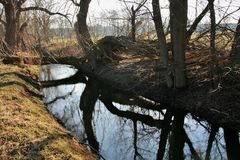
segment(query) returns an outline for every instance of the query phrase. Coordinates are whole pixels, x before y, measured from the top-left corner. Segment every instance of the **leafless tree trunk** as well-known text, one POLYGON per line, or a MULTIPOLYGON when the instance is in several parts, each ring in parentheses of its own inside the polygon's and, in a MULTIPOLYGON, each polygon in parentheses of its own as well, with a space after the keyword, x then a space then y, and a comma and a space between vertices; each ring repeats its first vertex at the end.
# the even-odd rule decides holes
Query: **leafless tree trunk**
POLYGON ((21 26, 17 35, 17 48, 21 48, 22 50, 26 50, 26 46, 23 39, 23 35, 25 30, 28 25, 27 22, 24 22, 21 26))
POLYGON ((185 41, 186 35, 187 16, 188 6, 188 1, 186 0, 170 0, 170 23, 171 35, 171 39, 173 47, 174 67, 174 71, 175 87, 178 88, 185 87, 186 85, 186 72, 185 57, 185 53, 186 39, 185 41))
POLYGON ((208 0, 209 2, 210 16, 211 24, 210 35, 211 33, 210 38, 210 46, 211 58, 210 69, 211 69, 210 73, 211 83, 213 84, 211 84, 214 89, 215 87, 214 76, 218 71, 218 67, 219 69, 218 65, 216 53, 215 40, 216 42, 216 22, 214 6, 214 0, 208 0))
POLYGON ((18 9, 16 5, 17 5, 16 2, 9 2, 4 5, 5 11, 6 21, 6 25, 5 39, 6 43, 12 48, 16 47, 17 43, 17 34, 19 19, 20 14, 18 9))
POLYGON ((86 86, 81 96, 80 104, 80 108, 83 112, 83 118, 84 126, 88 142, 90 144, 91 148, 91 149, 94 153, 98 153, 99 151, 99 144, 96 138, 92 125, 92 118, 94 110, 95 104, 99 96, 99 93, 100 92, 96 91, 97 86, 98 88, 97 83, 96 83, 92 80, 90 80, 88 84, 86 86))
POLYGON ((131 9, 131 14, 132 12, 131 19, 131 35, 132 41, 136 41, 136 24, 135 26, 136 22, 136 11, 134 10, 134 6, 132 6, 131 9))
POLYGON ((230 129, 226 129, 225 127, 224 132, 224 137, 226 145, 226 149, 228 158, 230 160, 239 160, 240 158, 239 153, 240 147, 239 140, 239 136, 238 132, 230 129))
POLYGON ((142 0, 139 2, 137 2, 133 1, 133 2, 125 0, 122 0, 122 1, 125 5, 130 15, 131 27, 131 37, 132 41, 136 41, 136 30, 137 26, 136 24, 136 20, 139 15, 138 14, 141 8, 146 4, 147 0, 142 0), (131 9, 129 9, 127 3, 130 3, 137 4, 137 6, 138 7, 134 8, 134 5, 132 5, 131 9))
POLYGON ((214 141, 217 133, 219 129, 220 128, 214 125, 212 125, 211 128, 210 135, 209 136, 207 148, 206 153, 205 160, 210 160, 211 157, 210 157, 213 144, 214 141))
POLYGON ((209 10, 209 3, 203 10, 196 18, 188 30, 186 34, 186 44, 188 44, 190 40, 192 35, 196 29, 198 25, 203 18, 209 10))
POLYGON ((0 0, 0 4, 2 4, 4 8, 5 12, 5 21, 3 20, 0 21, 4 21, 5 25, 5 31, 6 29, 5 36, 5 40, 9 47, 13 49, 17 47, 18 38, 18 34, 20 29, 20 17, 22 12, 30 11, 34 10, 38 10, 46 13, 50 15, 55 15, 55 14, 63 16, 66 18, 67 18, 67 16, 61 13, 57 12, 52 12, 45 8, 37 6, 24 7, 24 4, 27 0, 4 0, 0 0))
POLYGON ((183 130, 185 114, 180 112, 181 113, 175 113, 174 115, 174 119, 172 123, 172 132, 170 138, 169 158, 169 159, 174 160, 183 160, 184 158, 183 150, 185 142, 184 135, 184 128, 183 130))
POLYGON ((77 23, 75 24, 75 28, 77 36, 77 37, 79 44, 85 52, 88 51, 89 47, 93 44, 88 28, 87 23, 87 16, 90 2, 92 1, 90 0, 81 0, 80 3, 78 3, 73 0, 71 0, 74 4, 80 8, 80 9, 77 15, 77 23))
MULTIPOLYGON (((42 42, 49 43, 50 41, 50 33, 51 17, 50 15, 40 11, 36 11, 34 12, 33 13, 33 22, 34 32, 37 34, 34 34, 38 44, 40 47, 42 42)), ((39 6, 44 7, 49 10, 49 11, 53 9, 54 3, 53 1, 47 1, 39 0, 35 0, 36 6, 39 6)), ((57 19, 62 20, 62 18, 60 17, 56 17, 57 19)))
POLYGON ((240 17, 237 24, 237 26, 234 39, 232 44, 231 55, 232 61, 237 64, 240 64, 240 17))
POLYGON ((161 13, 160 8, 159 0, 152 0, 153 14, 153 18, 155 26, 156 31, 157 33, 158 41, 160 49, 160 57, 161 63, 165 73, 165 77, 167 85, 169 88, 173 87, 173 80, 171 76, 172 75, 168 73, 172 71, 169 71, 169 57, 168 53, 166 40, 164 32, 164 30, 163 26, 161 13))
POLYGON ((159 147, 157 155, 157 158, 155 159, 159 160, 163 160, 164 158, 164 156, 166 148, 168 138, 170 130, 171 130, 171 124, 172 116, 173 116, 171 112, 172 111, 167 110, 167 111, 164 117, 163 126, 161 130, 160 140, 159 143, 159 147))

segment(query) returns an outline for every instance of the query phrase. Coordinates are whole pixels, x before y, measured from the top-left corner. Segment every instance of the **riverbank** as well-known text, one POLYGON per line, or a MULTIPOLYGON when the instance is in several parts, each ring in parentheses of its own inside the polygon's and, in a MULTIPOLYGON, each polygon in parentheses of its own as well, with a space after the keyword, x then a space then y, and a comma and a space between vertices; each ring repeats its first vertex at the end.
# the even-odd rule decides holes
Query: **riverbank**
POLYGON ((41 97, 41 93, 37 84, 37 82, 39 71, 39 67, 30 65, 8 65, 0 64, 0 116, 0 159, 88 159, 86 160, 96 159, 96 157, 87 150, 86 146, 82 145, 74 138, 70 134, 67 130, 58 123, 54 117, 49 114, 47 110, 43 107, 43 103, 41 97))
MULTIPOLYGON (((191 47, 186 50, 186 60, 187 86, 180 89, 174 87, 167 88, 165 82, 165 75, 166 69, 160 64, 159 50, 155 42, 133 42, 127 39, 122 38, 106 37, 101 40, 95 45, 93 45, 89 51, 85 53, 79 53, 79 49, 70 46, 71 50, 66 49, 53 51, 54 50, 41 49, 38 54, 42 56, 35 59, 28 57, 15 58, 9 57, 4 57, 4 63, 18 63, 22 62, 27 63, 31 62, 45 64, 65 64, 74 66, 78 71, 76 75, 62 80, 41 83, 42 86, 51 86, 63 84, 73 84, 81 82, 86 83, 85 76, 92 78, 107 86, 111 87, 122 92, 122 91, 135 96, 140 96, 161 104, 161 108, 167 108, 178 109, 183 111, 192 113, 201 120, 207 120, 216 125, 240 131, 240 103, 239 99, 240 89, 239 81, 240 77, 240 66, 231 62, 230 51, 222 52, 218 51, 217 61, 219 62, 219 69, 212 78, 210 73, 211 60, 208 47, 191 47)), ((174 76, 174 70, 170 66, 168 74, 174 76)))

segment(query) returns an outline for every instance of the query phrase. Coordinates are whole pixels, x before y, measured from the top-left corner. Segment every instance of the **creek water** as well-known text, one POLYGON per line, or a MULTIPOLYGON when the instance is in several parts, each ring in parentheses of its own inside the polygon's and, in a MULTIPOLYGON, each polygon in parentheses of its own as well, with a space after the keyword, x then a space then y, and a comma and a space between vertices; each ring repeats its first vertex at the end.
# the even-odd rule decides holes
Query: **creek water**
MULTIPOLYGON (((149 101, 138 103, 145 100, 142 98, 136 99, 123 93, 117 95, 118 99, 114 103, 113 95, 117 94, 101 84, 87 78, 89 82, 88 84, 81 83, 43 88, 44 100, 45 105, 49 112, 62 122, 67 129, 82 142, 87 144, 90 150, 99 154, 99 159, 116 160, 124 160, 145 159, 149 160, 158 159, 205 159, 206 157, 212 159, 228 159, 229 155, 224 136, 224 129, 215 127, 206 121, 200 120, 196 117, 182 112, 163 108, 156 106, 156 108, 147 106, 155 106, 154 102, 149 101), (120 97, 124 94, 124 98, 120 97)), ((71 66, 61 65, 47 65, 42 67, 42 71, 39 78, 43 81, 56 80, 68 77, 75 74, 77 70, 71 66)))

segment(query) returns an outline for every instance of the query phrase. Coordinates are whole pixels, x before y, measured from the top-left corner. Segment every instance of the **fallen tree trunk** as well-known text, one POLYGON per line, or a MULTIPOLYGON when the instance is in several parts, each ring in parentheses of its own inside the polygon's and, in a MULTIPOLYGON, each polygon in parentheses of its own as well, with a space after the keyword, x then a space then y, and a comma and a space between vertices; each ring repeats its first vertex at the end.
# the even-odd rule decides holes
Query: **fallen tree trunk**
MULTIPOLYGON (((150 81, 141 81, 134 79, 134 73, 129 71, 117 70, 117 68, 111 67, 104 65, 99 66, 93 70, 89 63, 84 63, 77 65, 74 63, 69 63, 78 68, 81 73, 89 77, 93 78, 97 81, 100 81, 104 84, 125 92, 130 93, 134 95, 140 95, 161 104, 159 108, 170 107, 187 111, 193 113, 198 116, 218 125, 227 127, 236 128, 240 131, 240 116, 236 114, 239 109, 240 103, 237 99, 232 104, 231 99, 234 97, 238 97, 239 92, 228 94, 232 91, 227 89, 223 91, 210 92, 210 87, 208 82, 201 84, 201 86, 192 85, 180 90, 181 89, 171 89, 167 88, 164 82, 157 83, 153 85, 150 81), (226 110, 226 106, 228 107, 226 110)), ((64 63, 67 61, 58 61, 64 63)))
MULTIPOLYGON (((124 40, 117 48, 114 48, 114 42, 104 43, 102 47, 94 46, 89 52, 88 57, 83 58, 69 57, 43 57, 41 61, 44 64, 64 64, 71 65, 78 69, 81 74, 100 82, 103 84, 136 96, 141 96, 161 104, 159 108, 170 107, 187 111, 196 114, 196 115, 220 126, 224 126, 234 128, 240 130, 240 115, 238 114, 240 110, 240 102, 238 97, 240 96, 240 86, 238 81, 240 77, 237 71, 232 70, 228 72, 222 77, 221 88, 212 91, 209 83, 209 79, 206 79, 207 74, 203 74, 207 70, 205 65, 207 57, 201 57, 197 54, 193 57, 194 61, 187 60, 194 70, 191 70, 191 74, 187 75, 192 78, 188 80, 188 86, 181 89, 170 89, 166 87, 163 69, 159 64, 159 59, 157 51, 153 50, 152 52, 142 45, 138 45, 124 40), (104 58, 104 54, 108 54, 110 53, 117 57, 115 62, 104 58), (205 59, 203 64, 200 65, 200 58, 205 59), (202 66, 201 70, 197 70, 195 66, 202 66), (198 75, 202 73, 202 77, 198 75), (107 47, 108 44, 112 47, 107 47), (135 47, 138 51, 134 50, 135 47)), ((190 65, 186 68, 190 70, 190 65)))

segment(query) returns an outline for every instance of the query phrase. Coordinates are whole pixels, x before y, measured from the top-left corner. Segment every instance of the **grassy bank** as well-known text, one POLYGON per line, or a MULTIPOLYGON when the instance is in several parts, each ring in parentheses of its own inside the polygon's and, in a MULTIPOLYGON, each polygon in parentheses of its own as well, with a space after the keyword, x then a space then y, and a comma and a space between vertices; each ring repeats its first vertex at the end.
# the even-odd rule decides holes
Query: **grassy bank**
POLYGON ((35 84, 34 79, 36 79, 39 72, 38 66, 29 66, 25 65, 19 66, 0 64, 0 137, 0 159, 97 159, 87 151, 86 147, 81 145, 70 135, 68 131, 61 126, 47 111, 44 107, 40 97, 42 95, 35 84))

